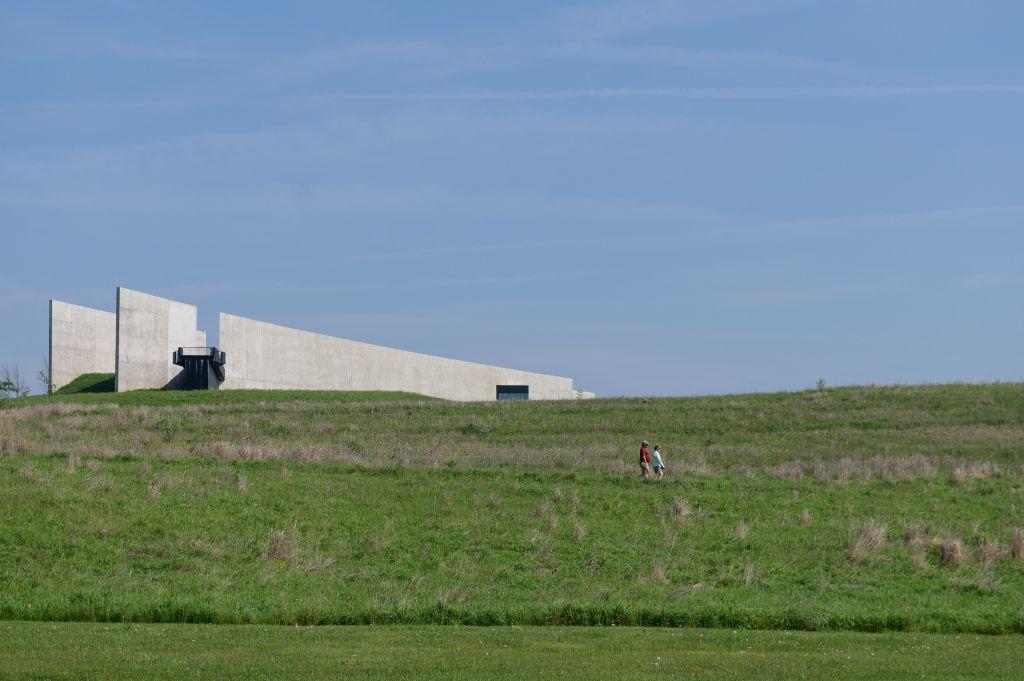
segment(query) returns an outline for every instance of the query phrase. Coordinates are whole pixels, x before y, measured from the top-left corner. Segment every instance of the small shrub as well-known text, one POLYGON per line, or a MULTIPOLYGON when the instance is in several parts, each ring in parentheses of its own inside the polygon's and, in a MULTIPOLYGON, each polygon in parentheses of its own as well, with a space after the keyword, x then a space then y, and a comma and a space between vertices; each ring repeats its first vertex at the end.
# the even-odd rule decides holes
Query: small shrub
POLYGON ((863 560, 883 547, 886 541, 886 525, 870 520, 864 523, 859 529, 854 532, 849 544, 849 556, 856 560, 863 560))
POLYGON ((920 544, 919 528, 915 525, 911 525, 904 530, 903 537, 903 543, 909 547, 914 547, 920 544))
POLYGON ((677 496, 673 501, 670 507, 670 514, 674 521, 680 521, 692 513, 692 509, 687 501, 677 496))
POLYGON ((961 540, 956 538, 944 538, 938 542, 939 557, 939 561, 942 566, 958 566, 963 564, 965 557, 964 546, 961 540))
POLYGON ((262 554, 263 560, 277 560, 289 562, 296 556, 298 546, 297 540, 293 532, 278 529, 270 532, 262 554))

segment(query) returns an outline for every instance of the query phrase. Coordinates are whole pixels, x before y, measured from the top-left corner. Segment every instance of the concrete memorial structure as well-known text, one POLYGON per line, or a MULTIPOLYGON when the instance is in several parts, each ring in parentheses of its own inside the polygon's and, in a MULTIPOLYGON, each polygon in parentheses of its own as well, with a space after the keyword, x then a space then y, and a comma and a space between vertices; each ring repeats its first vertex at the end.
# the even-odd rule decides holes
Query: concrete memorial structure
POLYGON ((91 373, 115 373, 116 317, 114 313, 52 300, 50 304, 50 330, 49 335, 50 381, 54 390, 66 385, 79 376, 91 373))
POLYGON ((173 354, 180 347, 198 347, 206 345, 206 333, 196 329, 198 312, 195 306, 170 300, 124 288, 117 287, 116 388, 118 392, 144 388, 180 388, 175 382, 182 369, 173 363, 173 354))
POLYGON ((117 392, 146 388, 190 388, 370 391, 401 391, 460 401, 484 401, 510 399, 584 399, 594 395, 574 389, 572 379, 433 356, 309 332, 223 313, 219 316, 219 348, 206 348, 206 332, 197 329, 197 307, 118 287, 115 314, 51 300, 51 332, 50 359, 57 388, 83 373, 114 372, 117 392))

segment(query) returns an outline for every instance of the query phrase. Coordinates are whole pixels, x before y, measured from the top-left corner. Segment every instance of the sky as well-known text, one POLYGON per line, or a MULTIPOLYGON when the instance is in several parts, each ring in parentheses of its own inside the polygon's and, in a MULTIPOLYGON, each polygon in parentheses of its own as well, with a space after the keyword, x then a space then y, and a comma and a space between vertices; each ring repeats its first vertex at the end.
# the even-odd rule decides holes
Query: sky
POLYGON ((1024 4, 1014 1, 637 0, 630 2, 173 2, 4 0, 0 16, 0 361, 34 376, 47 350, 47 301, 52 298, 113 311, 116 285, 196 304, 213 343, 220 311, 367 342, 575 378, 576 387, 603 395, 680 395, 804 389, 824 378, 827 385, 1024 380, 1024 4))

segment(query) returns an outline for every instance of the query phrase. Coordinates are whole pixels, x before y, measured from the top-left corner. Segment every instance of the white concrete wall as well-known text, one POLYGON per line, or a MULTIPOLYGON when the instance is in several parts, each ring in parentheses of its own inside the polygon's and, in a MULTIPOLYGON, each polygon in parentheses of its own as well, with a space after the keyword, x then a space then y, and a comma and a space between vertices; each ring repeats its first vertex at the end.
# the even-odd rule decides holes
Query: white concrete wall
POLYGON ((61 388, 82 374, 91 373, 115 373, 116 317, 113 313, 54 300, 50 300, 50 336, 49 351, 51 371, 51 380, 54 390, 61 388))
POLYGON ((164 388, 172 385, 181 368, 172 363, 172 353, 180 346, 206 346, 206 333, 197 329, 197 310, 195 306, 170 300, 124 288, 117 288, 116 373, 117 392, 146 388, 164 388))
POLYGON ((576 399, 593 395, 575 391, 570 379, 437 357, 317 334, 222 313, 219 318, 220 349, 226 352, 226 378, 220 389, 299 389, 365 391, 405 391, 459 401, 495 401, 497 385, 530 385, 529 399, 576 399))

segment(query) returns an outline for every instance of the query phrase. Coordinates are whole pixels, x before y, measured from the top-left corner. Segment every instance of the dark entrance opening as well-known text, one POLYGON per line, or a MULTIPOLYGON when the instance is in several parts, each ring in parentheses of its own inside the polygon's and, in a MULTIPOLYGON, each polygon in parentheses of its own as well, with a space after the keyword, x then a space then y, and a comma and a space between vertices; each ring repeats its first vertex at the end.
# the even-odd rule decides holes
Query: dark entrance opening
POLYGON ((183 371, 175 378, 173 388, 187 390, 207 390, 218 389, 220 384, 225 378, 224 366, 226 362, 226 354, 215 347, 179 347, 173 354, 173 364, 183 367, 183 371))
POLYGON ((511 400, 529 400, 529 385, 498 385, 496 388, 496 396, 498 401, 511 400))

